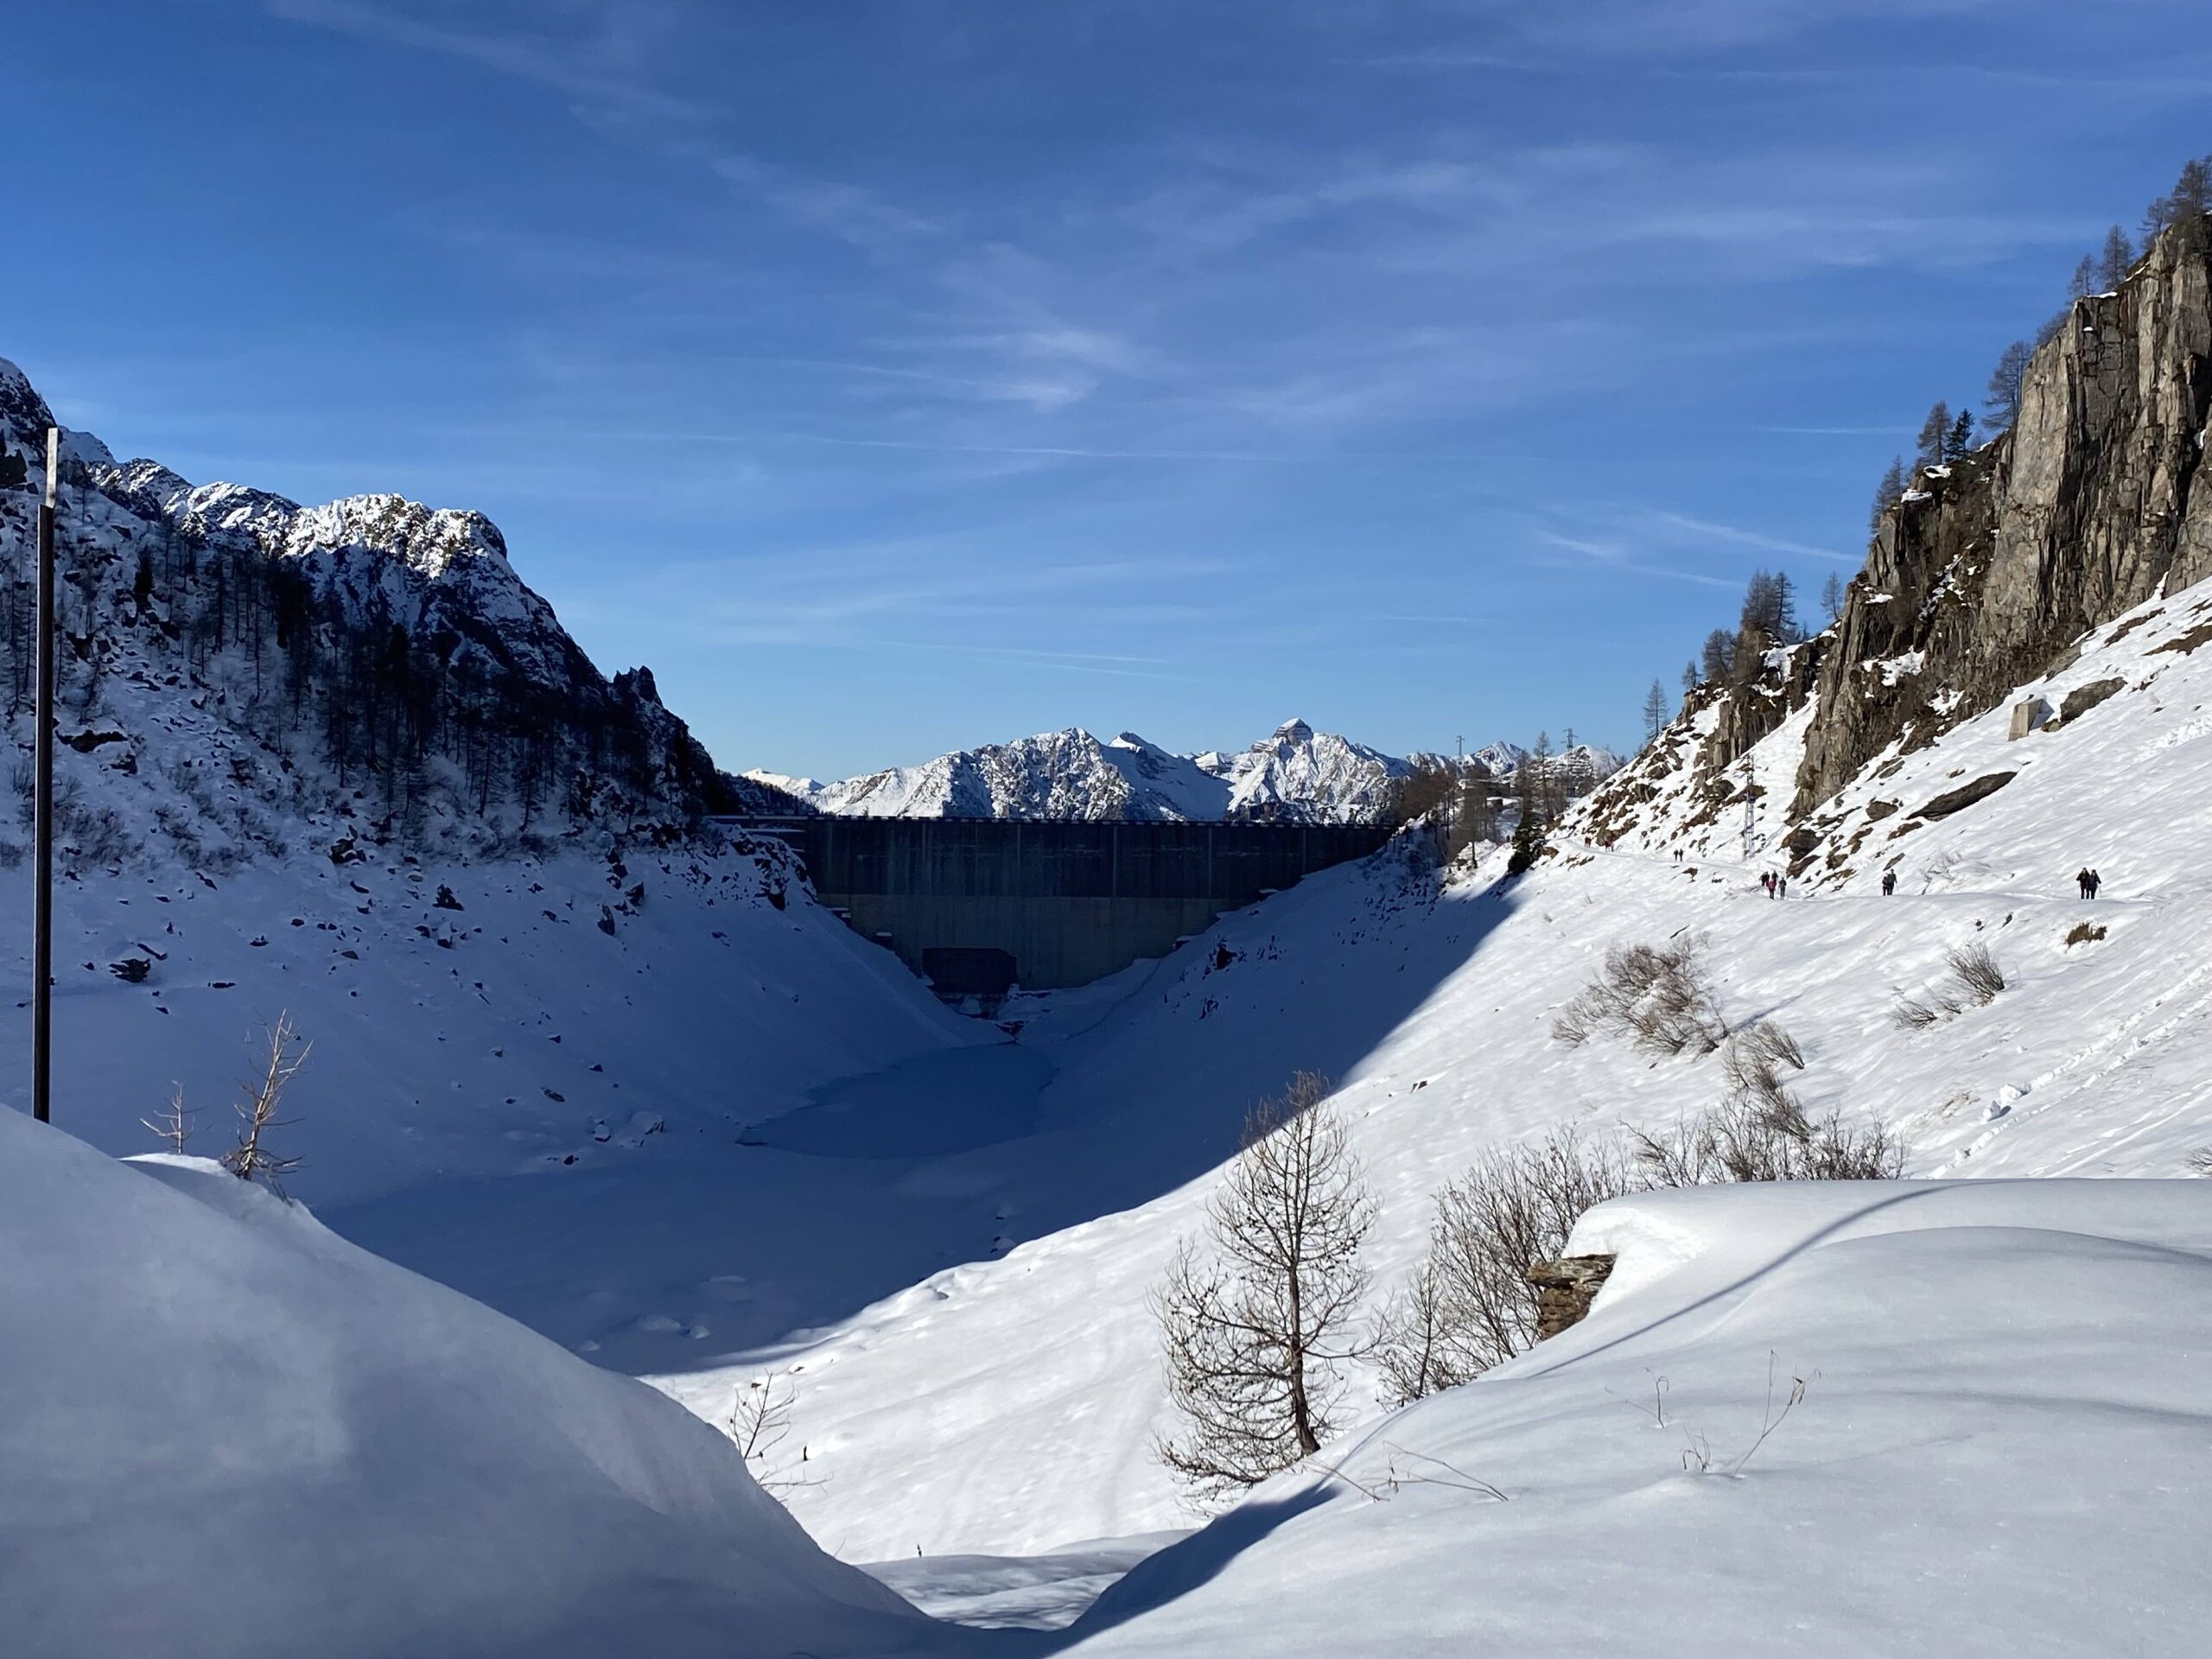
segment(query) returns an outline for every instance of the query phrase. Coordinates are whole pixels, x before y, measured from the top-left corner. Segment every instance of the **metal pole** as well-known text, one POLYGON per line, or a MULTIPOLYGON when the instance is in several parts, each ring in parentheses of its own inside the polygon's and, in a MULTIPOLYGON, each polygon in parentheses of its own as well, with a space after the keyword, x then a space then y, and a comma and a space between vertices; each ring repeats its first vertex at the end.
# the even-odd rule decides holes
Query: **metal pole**
POLYGON ((54 736, 55 671, 54 568, 54 527, 59 429, 48 428, 44 493, 37 521, 36 643, 35 842, 35 880, 33 959, 33 1113, 37 1122, 50 1122, 54 736))

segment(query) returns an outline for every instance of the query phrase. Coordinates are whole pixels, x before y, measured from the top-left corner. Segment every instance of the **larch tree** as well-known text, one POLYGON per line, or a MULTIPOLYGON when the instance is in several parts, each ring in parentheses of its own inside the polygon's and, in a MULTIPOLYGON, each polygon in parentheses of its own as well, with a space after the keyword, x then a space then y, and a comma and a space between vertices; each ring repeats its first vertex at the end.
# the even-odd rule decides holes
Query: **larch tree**
POLYGON ((1656 677, 1647 693, 1643 711, 1647 742, 1656 738, 1668 723, 1669 706, 1662 682, 1656 677))
POLYGON ((2016 340, 2005 347, 1989 380, 1984 407, 1984 424, 1993 431, 2007 430, 2016 423, 2021 410, 2025 377, 2032 358, 2032 349, 2025 340, 2016 340))
POLYGON ((1839 574, 1831 571, 1824 582, 1820 601, 1822 613, 1827 624, 1832 626, 1839 620, 1844 605, 1845 586, 1839 574))
POLYGON ((1257 1484, 1316 1452, 1335 1427, 1344 1362, 1366 1351, 1357 1318, 1370 1282, 1359 1255, 1376 1208, 1343 1118, 1326 1103, 1331 1084, 1315 1073, 1299 1073, 1281 1096, 1262 1103, 1247 1119, 1242 1150, 1209 1203, 1204 1238, 1185 1240, 1151 1301, 1163 1335, 1169 1394, 1184 1426, 1157 1446, 1160 1459, 1198 1498, 1210 1501, 1257 1484))
POLYGON ((1944 460, 1944 445, 1951 426, 1951 417, 1947 403, 1939 399, 1930 409, 1917 435, 1916 458, 1917 466, 1923 468, 1942 465, 1944 460))
POLYGON ((1717 685, 1726 683, 1731 677, 1735 658, 1735 637, 1725 629, 1713 629, 1706 638, 1701 649, 1701 678, 1705 683, 1717 685))
POLYGON ((2099 254, 2096 272, 2097 291, 2108 292, 2119 289, 2135 260, 2135 250, 2126 232, 2118 224, 2110 227, 2099 254))
POLYGON ((1870 514, 1870 533, 1878 532, 1883 516, 1901 500, 1905 492, 1906 479, 1903 458, 1893 458, 1878 484, 1870 514))
POLYGON ((2183 226, 2192 245, 2202 245, 2204 235, 2204 220, 2208 211, 2212 211, 2212 156, 2184 162, 2173 192, 2154 200, 2146 211, 2143 228, 2145 246, 2166 231, 2177 226, 2183 226))

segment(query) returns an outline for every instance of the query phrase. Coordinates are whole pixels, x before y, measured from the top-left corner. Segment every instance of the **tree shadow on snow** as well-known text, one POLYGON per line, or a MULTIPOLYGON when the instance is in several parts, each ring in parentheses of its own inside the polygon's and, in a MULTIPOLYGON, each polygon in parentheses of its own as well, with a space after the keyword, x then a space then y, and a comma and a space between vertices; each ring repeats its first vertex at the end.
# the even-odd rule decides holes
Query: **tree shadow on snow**
POLYGON ((1146 1559, 1110 1587, 1077 1619, 1039 1653, 1058 1652, 1102 1631, 1163 1607, 1215 1579, 1238 1556, 1298 1516, 1320 1507, 1338 1495, 1325 1477, 1281 1497, 1249 1499, 1198 1531, 1146 1559))

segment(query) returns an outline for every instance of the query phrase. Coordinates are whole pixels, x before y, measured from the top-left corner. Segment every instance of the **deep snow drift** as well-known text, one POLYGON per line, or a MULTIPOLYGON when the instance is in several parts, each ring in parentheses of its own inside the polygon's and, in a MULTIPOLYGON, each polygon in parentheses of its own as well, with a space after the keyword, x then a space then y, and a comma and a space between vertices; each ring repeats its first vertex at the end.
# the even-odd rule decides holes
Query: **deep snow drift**
POLYGON ((1961 1654, 2183 1656, 2201 1652, 2209 1606, 2200 1495, 2212 1477, 2212 1424, 2200 1379, 2212 1332, 2212 1187, 2196 1182, 1818 1183, 1679 1192, 1611 1203, 1585 1217, 1573 1248, 1620 1254, 1589 1320, 1471 1385, 1433 1397, 1322 1456, 1334 1470, 1281 1476, 1211 1529, 1139 1567, 1079 1624, 1076 1653, 1253 1656, 1496 1652, 1563 1656, 1961 1654))
POLYGON ((123 1165, 13 1112, 0 1112, 0 1326, 10 1334, 0 1352, 0 1614, 10 1653, 66 1656, 499 1656, 878 1654, 944 1651, 945 1636, 868 1578, 827 1558, 750 1478, 728 1441, 642 1385, 591 1367, 506 1319, 344 1243, 304 1211, 198 1159, 123 1165))

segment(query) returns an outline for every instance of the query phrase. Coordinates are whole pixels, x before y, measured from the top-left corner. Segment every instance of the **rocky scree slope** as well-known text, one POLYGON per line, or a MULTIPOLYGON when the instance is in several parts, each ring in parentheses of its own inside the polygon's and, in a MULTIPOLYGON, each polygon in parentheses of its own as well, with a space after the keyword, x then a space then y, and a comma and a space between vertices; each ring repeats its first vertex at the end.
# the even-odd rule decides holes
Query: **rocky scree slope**
MULTIPOLYGON (((189 859, 224 862, 283 846, 304 818, 326 847, 372 841, 486 853, 585 833, 671 827, 738 803, 734 788, 659 698, 648 669, 604 677, 510 564, 499 531, 480 513, 430 509, 393 495, 365 495, 310 508, 236 484, 194 485, 149 460, 118 463, 95 437, 69 432, 61 448, 58 549, 64 642, 59 673, 65 851, 86 864, 115 864, 157 840, 189 859)), ((35 525, 50 410, 19 368, 0 359, 0 694, 17 748, 28 748, 33 691, 35 525)), ((13 777, 19 796, 28 789, 27 763, 13 777)))
POLYGON ((2014 427, 1958 462, 1920 470, 1902 499, 1881 516, 1864 570, 1851 582, 1838 623, 1815 639, 1786 650, 1753 640, 1738 656, 1751 666, 1732 683, 1694 692, 1682 718, 1591 800, 1586 826, 1599 839, 1634 828, 1673 774, 1688 768, 1707 823, 1744 803, 1745 785, 1731 768, 1796 711, 1812 708, 1801 764, 1793 779, 1769 780, 1762 806, 1798 859, 1809 861, 1821 837, 1820 810, 1871 765, 1921 748, 2039 677, 2064 670, 2086 632, 2212 575, 2212 491, 2198 482, 2212 398, 2212 225, 2179 224, 2156 239, 2116 291, 2076 300, 2056 333, 2032 357, 2014 427))

